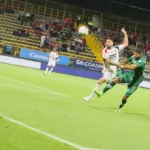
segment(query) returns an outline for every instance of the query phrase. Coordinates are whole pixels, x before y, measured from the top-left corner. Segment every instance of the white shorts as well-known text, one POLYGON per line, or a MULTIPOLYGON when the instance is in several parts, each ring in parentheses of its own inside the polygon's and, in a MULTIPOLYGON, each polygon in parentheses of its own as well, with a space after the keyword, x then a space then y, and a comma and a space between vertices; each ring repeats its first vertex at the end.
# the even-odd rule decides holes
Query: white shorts
POLYGON ((103 71, 103 77, 107 80, 109 80, 115 77, 116 76, 116 72, 103 71))
POLYGON ((47 65, 47 66, 52 67, 50 66, 55 67, 56 65, 56 61, 49 61, 47 65))

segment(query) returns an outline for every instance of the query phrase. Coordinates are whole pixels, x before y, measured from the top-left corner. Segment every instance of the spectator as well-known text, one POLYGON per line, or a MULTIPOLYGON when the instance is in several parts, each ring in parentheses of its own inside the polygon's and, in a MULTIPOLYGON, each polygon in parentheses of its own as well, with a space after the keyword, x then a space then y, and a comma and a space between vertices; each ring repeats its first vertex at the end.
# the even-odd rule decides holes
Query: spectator
POLYGON ((73 39, 71 42, 71 50, 75 50, 75 41, 73 39))
POLYGON ((56 45, 56 50, 60 52, 61 51, 63 50, 62 45, 62 43, 60 43, 56 45))
POLYGON ((149 64, 150 60, 150 50, 148 51, 147 52, 147 61, 149 64))
POLYGON ((86 40, 87 39, 83 38, 82 41, 83 46, 85 47, 86 45, 86 40))
POLYGON ((54 50, 53 49, 55 46, 55 44, 53 40, 50 44, 50 50, 54 50))
POLYGON ((62 52, 67 52, 67 45, 68 44, 64 43, 62 45, 62 52))
POLYGON ((43 48, 44 44, 44 43, 46 36, 44 34, 41 36, 41 40, 40 47, 43 48))
POLYGON ((50 43, 50 39, 48 35, 46 35, 44 43, 45 48, 48 48, 49 50, 50 43))
POLYGON ((53 35, 53 41, 56 42, 57 41, 58 33, 57 31, 54 31, 52 37, 53 35))
POLYGON ((148 50, 149 52, 149 44, 147 42, 144 46, 144 53, 146 57, 147 55, 148 50))
POLYGON ((78 55, 81 50, 80 45, 81 44, 78 44, 75 46, 75 50, 78 55))

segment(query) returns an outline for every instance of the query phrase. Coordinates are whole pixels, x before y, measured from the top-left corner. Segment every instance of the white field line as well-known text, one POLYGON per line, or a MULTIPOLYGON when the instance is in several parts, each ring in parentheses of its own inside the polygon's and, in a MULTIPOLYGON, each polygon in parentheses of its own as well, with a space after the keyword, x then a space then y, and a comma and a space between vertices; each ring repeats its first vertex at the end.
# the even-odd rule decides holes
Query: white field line
POLYGON ((50 95, 55 95, 57 94, 45 91, 42 91, 37 89, 36 91, 36 89, 24 88, 17 86, 10 85, 4 84, 0 84, 0 86, 5 87, 16 89, 20 89, 18 90, 22 89, 20 90, 30 91, 41 94, 42 93, 50 95))
POLYGON ((40 130, 25 124, 12 118, 6 116, 2 114, 0 114, 0 118, 1 117, 8 121, 21 126, 36 133, 43 135, 51 139, 53 139, 62 143, 66 144, 79 150, 105 150, 103 149, 99 149, 89 148, 85 148, 83 147, 68 141, 60 138, 51 134, 50 134, 46 132, 44 132, 40 130))
POLYGON ((8 77, 2 76, 0 76, 2 78, 10 80, 15 81, 22 84, 32 87, 40 89, 45 91, 50 92, 56 95, 59 95, 65 97, 71 97, 69 95, 63 94, 59 92, 52 90, 42 87, 34 85, 30 83, 22 81, 16 79, 12 79, 8 77))

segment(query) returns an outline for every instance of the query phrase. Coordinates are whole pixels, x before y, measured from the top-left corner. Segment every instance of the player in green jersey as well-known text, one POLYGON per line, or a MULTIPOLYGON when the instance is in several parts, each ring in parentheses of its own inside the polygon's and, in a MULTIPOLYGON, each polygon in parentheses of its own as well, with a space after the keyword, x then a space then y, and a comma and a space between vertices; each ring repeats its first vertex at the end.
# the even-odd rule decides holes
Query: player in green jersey
POLYGON ((127 103, 127 99, 136 91, 140 84, 143 80, 143 74, 145 69, 146 61, 142 56, 142 51, 140 49, 136 49, 134 52, 133 56, 132 56, 128 59, 124 65, 121 65, 117 64, 115 65, 123 69, 127 69, 132 70, 123 75, 115 78, 115 79, 108 84, 107 85, 100 94, 97 90, 96 93, 98 97, 99 97, 105 93, 113 87, 118 83, 129 83, 128 86, 127 92, 125 94, 122 99, 122 103, 120 104, 118 109, 116 110, 119 111, 120 111, 125 104, 127 103))

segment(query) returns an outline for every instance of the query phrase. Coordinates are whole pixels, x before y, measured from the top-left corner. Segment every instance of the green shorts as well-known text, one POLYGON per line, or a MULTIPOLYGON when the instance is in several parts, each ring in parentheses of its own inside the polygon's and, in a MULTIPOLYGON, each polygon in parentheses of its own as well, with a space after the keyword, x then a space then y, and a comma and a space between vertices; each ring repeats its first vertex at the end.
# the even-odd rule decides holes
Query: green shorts
POLYGON ((143 80, 143 78, 139 78, 141 79, 134 80, 134 79, 129 82, 127 91, 125 95, 129 97, 130 96, 136 91, 140 84, 143 80))
POLYGON ((131 81, 133 78, 133 73, 130 71, 124 74, 122 70, 120 68, 118 71, 117 69, 116 76, 116 77, 120 78, 121 82, 123 83, 127 83, 131 82, 131 81))

